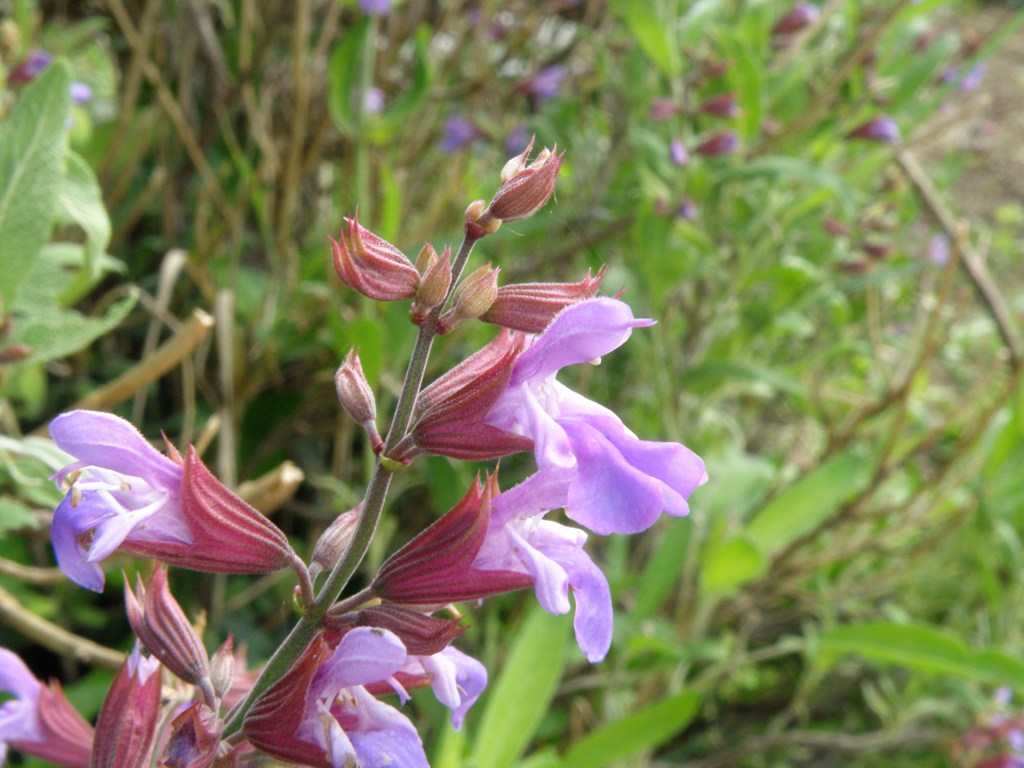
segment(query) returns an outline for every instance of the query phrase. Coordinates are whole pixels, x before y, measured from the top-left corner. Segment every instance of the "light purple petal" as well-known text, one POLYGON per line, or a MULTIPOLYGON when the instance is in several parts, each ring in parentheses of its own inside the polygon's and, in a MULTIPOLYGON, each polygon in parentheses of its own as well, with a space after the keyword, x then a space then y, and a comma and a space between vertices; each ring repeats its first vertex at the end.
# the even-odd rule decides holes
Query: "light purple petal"
POLYGON ((183 469, 151 446, 136 428, 127 421, 109 413, 79 410, 58 415, 50 424, 50 433, 58 447, 76 458, 80 465, 103 467, 124 474, 145 478, 151 485, 180 486, 183 469))
POLYGON ((455 648, 449 646, 437 654, 419 659, 425 671, 433 676, 431 685, 437 699, 452 710, 451 721, 453 728, 459 730, 466 714, 485 688, 487 683, 487 670, 480 662, 455 648))
MULTIPOLYGON (((575 463, 567 437, 543 402, 539 400, 531 385, 526 385, 507 389, 500 397, 486 417, 486 423, 499 428, 529 437, 534 441, 534 452, 538 463, 542 468, 557 467, 573 467, 575 463)), ((546 382, 540 387, 555 385, 553 380, 546 382)))
MULTIPOLYGON (((357 732, 350 734, 360 766, 387 766, 391 768, 430 768, 424 750, 422 742, 416 732, 403 731, 381 731, 357 732)), ((335 763, 336 768, 346 765, 335 763)))
POLYGON ((0 648, 0 693, 11 694, 17 698, 0 703, 0 745, 9 741, 37 741, 42 738, 38 722, 39 697, 42 685, 18 656, 6 648, 0 648))
POLYGON ((662 511, 664 504, 661 482, 630 465, 616 448, 597 430, 583 422, 570 422, 563 425, 570 437, 579 466, 577 476, 570 489, 566 512, 569 517, 597 533, 604 535, 615 533, 635 533, 645 530, 653 524, 662 511))
POLYGON ((609 353, 623 344, 629 337, 633 328, 652 325, 654 321, 634 318, 631 308, 620 300, 600 297, 579 302, 561 311, 532 346, 521 355, 515 365, 509 386, 514 387, 526 381, 545 378, 566 366, 590 361, 609 353))
POLYGON ((569 578, 562 566, 535 548, 512 527, 509 527, 509 537, 515 544, 515 552, 534 582, 535 594, 543 610, 553 614, 564 614, 570 611, 571 605, 568 599, 569 578))
POLYGON ((587 553, 581 549, 568 553, 560 560, 568 572, 575 603, 574 628, 578 644, 585 657, 592 663, 600 662, 606 655, 611 643, 613 619, 613 611, 609 586, 603 573, 593 562, 587 553))
POLYGON ((88 560, 88 554, 80 545, 78 536, 93 527, 100 521, 113 516, 114 513, 102 506, 91 503, 84 498, 77 506, 72 506, 70 493, 58 506, 54 513, 51 530, 51 539, 58 564, 62 571, 74 582, 88 589, 102 593, 105 582, 105 576, 101 567, 88 560))
POLYGON ((563 508, 567 502, 569 488, 576 470, 544 469, 533 474, 517 485, 503 492, 493 499, 492 504, 491 523, 492 527, 504 524, 513 517, 532 517, 537 516, 549 510, 563 508))
POLYGON ((404 664, 407 656, 405 648, 400 639, 388 630, 362 627, 351 630, 343 637, 331 658, 325 662, 317 672, 310 689, 319 699, 326 691, 331 697, 344 688, 387 680, 404 664))

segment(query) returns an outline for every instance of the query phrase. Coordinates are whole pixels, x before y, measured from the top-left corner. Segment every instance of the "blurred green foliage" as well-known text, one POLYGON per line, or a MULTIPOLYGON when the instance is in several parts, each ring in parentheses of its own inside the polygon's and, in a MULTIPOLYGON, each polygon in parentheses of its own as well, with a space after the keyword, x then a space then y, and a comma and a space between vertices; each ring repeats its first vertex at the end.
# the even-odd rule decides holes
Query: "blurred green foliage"
MULTIPOLYGON (((978 764, 982 757, 948 748, 991 708, 992 691, 1004 684, 1023 696, 1024 408, 1019 337, 1021 206, 993 195, 990 218, 959 223, 949 187, 962 160, 944 149, 974 105, 963 79, 1020 28, 1021 15, 996 6, 962 34, 958 17, 979 11, 953 2, 826 2, 811 25, 784 36, 772 28, 791 8, 776 0, 400 2, 382 19, 335 0, 82 4, 17 2, 2 27, 2 72, 39 47, 61 57, 32 82, 0 90, 0 289, 5 314, 0 558, 15 563, 50 566, 45 521, 55 493, 45 479, 61 462, 43 440, 22 436, 116 376, 134 373, 198 308, 214 314, 218 327, 170 374, 110 405, 150 434, 208 445, 223 478, 249 480, 291 459, 308 480, 275 517, 304 553, 336 513, 358 502, 372 458, 358 431, 338 414, 332 372, 349 346, 357 345, 384 414, 393 400, 413 337, 404 306, 377 306, 341 289, 330 269, 326 239, 358 205, 361 222, 414 256, 427 238, 438 248, 457 240, 466 204, 494 193, 502 163, 529 135, 568 150, 554 205, 484 241, 479 254, 502 268, 502 282, 578 279, 589 268, 609 266, 604 286, 659 323, 571 383, 618 411, 641 438, 683 441, 707 459, 710 482, 692 497, 690 518, 662 520, 644 537, 591 541, 617 596, 616 639, 608 661, 590 669, 566 639, 569 619, 548 617, 516 595, 465 608, 473 628, 459 641, 492 670, 492 685, 460 734, 449 730, 444 711, 417 695, 413 707, 437 766, 738 766, 978 764), (903 132, 899 145, 850 136, 869 121, 886 119, 903 132), (726 130, 737 138, 735 151, 704 155, 698 148, 726 130), (737 114, 724 118, 704 108, 710 98, 732 96, 737 114), (465 144, 445 152, 455 117, 470 122, 465 144), (71 80, 92 86, 89 104, 71 105, 71 80), (543 73, 565 77, 549 94, 536 78, 543 73), (945 229, 951 245, 943 260, 932 240, 945 229)), ((192 613, 206 610, 209 643, 230 631, 261 660, 290 627, 288 579, 261 582, 175 573, 176 592, 192 613)), ((464 493, 475 468, 429 458, 399 477, 365 572, 464 493)), ((28 610, 117 649, 130 642, 116 593, 88 599, 65 583, 30 585, 3 570, 0 583, 28 610)), ((105 672, 86 673, 4 628, 4 642, 65 679, 83 712, 96 712, 105 672)), ((434 375, 488 340, 494 330, 474 326, 436 345, 434 375)), ((501 466, 506 488, 529 465, 514 458, 501 466)))

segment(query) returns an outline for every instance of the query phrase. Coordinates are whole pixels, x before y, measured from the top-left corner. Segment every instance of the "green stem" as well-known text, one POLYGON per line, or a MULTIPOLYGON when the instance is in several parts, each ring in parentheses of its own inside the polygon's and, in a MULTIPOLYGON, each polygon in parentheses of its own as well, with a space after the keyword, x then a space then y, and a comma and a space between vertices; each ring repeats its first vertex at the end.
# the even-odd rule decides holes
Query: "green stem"
MULTIPOLYGON (((240 730, 245 715, 257 699, 278 680, 302 655, 315 637, 329 608, 335 603, 366 554, 381 515, 392 475, 378 457, 364 498, 362 512, 348 547, 325 581, 313 603, 272 656, 245 699, 234 708, 226 720, 222 738, 226 738, 240 730)), ((421 387, 434 338, 437 334, 438 318, 450 298, 477 240, 466 235, 452 264, 452 282, 445 300, 432 311, 421 328, 411 357, 393 419, 380 456, 386 456, 407 434, 412 418, 415 402, 421 387)))

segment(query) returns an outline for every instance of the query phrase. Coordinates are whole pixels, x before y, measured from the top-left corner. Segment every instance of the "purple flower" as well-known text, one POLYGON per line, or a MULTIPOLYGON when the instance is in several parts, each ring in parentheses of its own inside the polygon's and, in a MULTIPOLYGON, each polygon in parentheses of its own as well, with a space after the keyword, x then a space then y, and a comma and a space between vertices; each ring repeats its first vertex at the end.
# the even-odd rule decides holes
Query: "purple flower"
POLYGON ((561 478, 555 474, 539 474, 493 499, 490 525, 483 545, 473 565, 474 569, 520 572, 531 576, 537 598, 542 608, 552 614, 564 614, 570 611, 569 593, 571 589, 576 605, 574 628, 580 649, 591 663, 601 662, 610 647, 612 630, 612 605, 609 587, 604 575, 582 548, 588 537, 583 531, 543 519, 546 512, 564 505, 565 488, 561 478))
POLYGON ((362 109, 365 114, 378 114, 383 111, 385 103, 385 94, 380 88, 374 87, 369 87, 364 91, 362 109))
POLYGON ((888 144, 895 144, 902 140, 898 124, 891 118, 884 116, 878 116, 860 125, 849 133, 847 137, 858 138, 888 144))
POLYGON ((664 121, 674 116, 679 110, 679 105, 675 99, 670 98, 658 97, 651 100, 649 106, 649 115, 651 120, 656 121, 664 121))
POLYGON ((695 202, 692 198, 686 197, 677 206, 675 214, 677 218, 684 220, 694 220, 697 215, 697 210, 695 202))
POLYGON ((690 159, 688 150, 681 139, 675 138, 671 140, 669 147, 669 154, 671 162, 678 166, 684 166, 688 164, 690 159))
POLYGON ((87 588, 102 592, 105 575, 98 563, 118 549, 199 570, 232 573, 260 573, 278 569, 294 557, 286 537, 261 514, 234 495, 209 472, 191 448, 183 459, 175 450, 171 459, 156 451, 130 423, 110 413, 77 410, 57 416, 49 427, 57 446, 76 459, 53 476, 59 486, 68 485, 67 494, 54 513, 51 536, 58 563, 71 580, 87 588))
POLYGON ((93 99, 93 90, 88 84, 76 81, 71 83, 70 92, 72 100, 75 104, 82 105, 87 103, 93 99))
POLYGON ((359 6, 363 13, 371 15, 383 16, 389 14, 391 4, 390 0, 359 0, 359 6))
POLYGON ((526 494, 543 487, 547 510, 564 506, 569 517, 600 534, 640 532, 651 526, 663 511, 673 515, 688 514, 686 497, 707 479, 702 459, 681 444, 641 441, 611 411, 579 395, 555 380, 558 370, 566 366, 595 360, 617 348, 629 338, 633 328, 653 325, 651 320, 635 319, 627 304, 611 298, 596 298, 577 303, 561 312, 515 363, 508 385, 484 420, 487 424, 532 438, 539 472, 520 485, 527 486, 526 494))
POLYGON ((332 653, 322 636, 316 639, 301 659, 257 700, 246 716, 244 729, 251 744, 273 756, 304 764, 322 765, 325 761, 334 768, 352 765, 429 768, 422 743, 413 724, 393 707, 377 700, 365 686, 383 683, 405 695, 394 679, 408 660, 406 649, 397 636, 385 629, 362 627, 347 631, 332 653))
POLYGON ((7 79, 9 83, 25 83, 33 80, 53 61, 53 56, 49 53, 45 51, 36 49, 30 52, 25 59, 12 69, 9 74, 7 79))
POLYGON ((957 86, 957 90, 961 92, 970 92, 976 90, 980 85, 984 77, 986 70, 985 62, 981 62, 972 67, 960 80, 957 86))
POLYGON ((60 765, 85 768, 89 765, 93 741, 93 730, 72 707, 57 684, 43 685, 31 672, 20 658, 8 649, 0 647, 0 693, 12 695, 11 699, 0 703, 0 766, 4 761, 9 747, 60 765))
POLYGON ((931 238, 928 243, 926 249, 926 258, 933 264, 937 266, 945 266, 948 262, 950 255, 950 238, 944 233, 938 233, 931 238))
POLYGON ((542 104, 557 97, 567 73, 566 67, 559 65, 554 65, 542 69, 522 85, 522 90, 535 98, 538 105, 542 104))
POLYGON ((525 123, 520 122, 508 135, 505 140, 505 146, 506 154, 510 156, 520 155, 528 145, 531 139, 531 135, 525 123))
POLYGON ((734 153, 739 147, 739 140, 734 132, 727 130, 713 134, 702 142, 696 147, 695 152, 700 155, 710 157, 734 153))
POLYGON ((452 711, 451 724, 457 730, 461 729, 465 715, 486 687, 488 679, 486 669, 479 661, 453 647, 449 646, 438 653, 428 656, 410 656, 408 661, 401 671, 413 675, 426 675, 430 677, 430 684, 437 699, 452 711))
POLYGON ((445 120, 442 132, 442 136, 439 146, 442 151, 452 153, 480 138, 482 134, 473 122, 464 117, 456 116, 451 116, 445 120))

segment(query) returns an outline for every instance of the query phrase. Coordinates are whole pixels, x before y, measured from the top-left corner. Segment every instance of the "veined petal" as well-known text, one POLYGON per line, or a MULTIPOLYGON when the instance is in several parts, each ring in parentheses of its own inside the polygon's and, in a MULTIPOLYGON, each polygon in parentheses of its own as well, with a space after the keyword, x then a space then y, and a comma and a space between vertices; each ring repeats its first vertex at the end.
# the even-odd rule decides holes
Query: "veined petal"
POLYGON ((612 640, 613 611, 609 586, 603 573, 584 550, 578 549, 567 553, 559 559, 568 574, 575 603, 574 628, 578 644, 585 657, 592 663, 600 662, 606 655, 612 640))
POLYGON ((569 578, 563 567, 557 562, 539 551, 516 530, 514 526, 509 526, 508 531, 509 537, 514 543, 516 555, 533 580, 537 598, 542 608, 550 613, 557 614, 569 613, 571 606, 568 598, 569 578))
MULTIPOLYGON (((430 768, 420 738, 413 724, 395 708, 376 699, 360 686, 351 689, 359 727, 348 729, 348 736, 354 747, 360 766, 393 766, 397 768, 430 768)), ((341 764, 335 763, 336 768, 341 768, 341 764)))
POLYGON ((152 447, 136 428, 127 421, 109 413, 80 410, 61 414, 50 423, 49 431, 58 447, 75 457, 79 465, 103 467, 124 474, 145 478, 152 483, 174 487, 181 483, 181 467, 152 447))
POLYGON ((579 302, 560 312, 532 346, 519 356, 509 386, 515 386, 527 381, 546 377, 569 365, 591 361, 616 349, 628 339, 633 328, 653 325, 653 320, 634 318, 631 308, 622 301, 605 297, 600 297, 579 302))
POLYGON ((93 527, 99 522, 116 514, 103 507, 90 503, 83 499, 81 503, 74 507, 70 494, 57 506, 52 520, 51 537, 57 562, 62 571, 77 584, 93 591, 102 592, 105 581, 104 572, 100 566, 88 560, 88 554, 79 541, 79 535, 93 527))
POLYGON ((431 686, 437 699, 452 711, 451 720, 453 728, 460 730, 465 715, 487 685, 487 670, 480 662, 455 648, 450 646, 439 653, 418 658, 424 670, 432 676, 431 686))
POLYGON ((357 628, 346 633, 332 655, 318 671, 310 687, 316 697, 322 696, 324 691, 331 691, 333 695, 343 688, 371 683, 389 678, 404 664, 407 654, 404 646, 395 634, 387 630, 375 628, 357 628))
POLYGON ((635 533, 645 530, 653 524, 662 511, 664 502, 661 482, 629 464, 618 450, 600 431, 583 422, 568 422, 563 425, 570 437, 579 466, 578 472, 570 489, 566 512, 569 517, 599 534, 623 533, 635 533))

